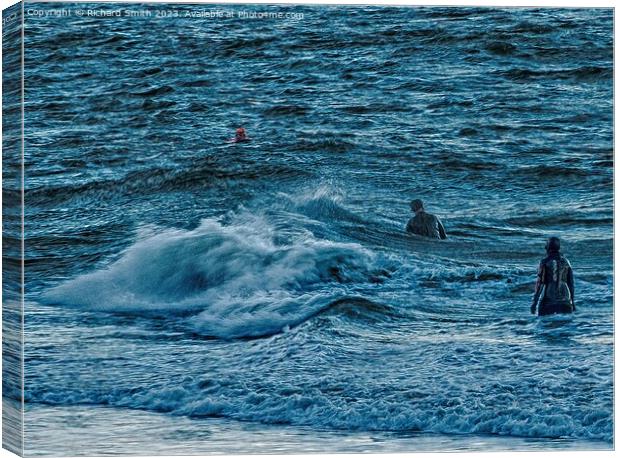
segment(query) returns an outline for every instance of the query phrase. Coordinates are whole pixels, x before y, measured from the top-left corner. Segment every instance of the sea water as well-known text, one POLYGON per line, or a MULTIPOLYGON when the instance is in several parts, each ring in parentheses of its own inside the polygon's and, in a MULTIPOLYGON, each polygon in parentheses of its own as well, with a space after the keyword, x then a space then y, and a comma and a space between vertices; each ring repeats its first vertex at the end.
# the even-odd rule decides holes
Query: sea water
POLYGON ((208 17, 196 10, 217 10, 218 5, 28 4, 38 10, 85 7, 135 12, 134 16, 27 15, 25 28, 26 312, 25 352, 26 454, 308 452, 585 448, 613 447, 612 106, 613 10, 224 5, 228 11, 296 13, 292 18, 208 17), (538 319, 529 312, 537 267, 549 235, 559 235, 575 273, 577 314, 538 319), (420 198, 443 222, 450 238, 442 242, 404 234, 412 198, 420 198), (226 143, 239 125, 245 127, 251 142, 226 143), (93 432, 83 441, 74 441, 76 430, 93 432), (198 17, 166 14, 172 8, 198 17), (147 7, 159 16, 139 17, 147 7))

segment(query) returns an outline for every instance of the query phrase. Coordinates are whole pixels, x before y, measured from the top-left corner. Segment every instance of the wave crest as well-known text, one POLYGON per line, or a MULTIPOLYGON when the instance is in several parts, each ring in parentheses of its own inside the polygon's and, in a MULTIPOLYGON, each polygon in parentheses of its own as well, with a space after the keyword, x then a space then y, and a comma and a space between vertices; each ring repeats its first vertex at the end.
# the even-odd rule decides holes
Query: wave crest
POLYGON ((372 253, 356 244, 340 243, 317 239, 307 231, 277 231, 261 217, 245 214, 226 225, 215 219, 206 219, 194 230, 167 230, 140 240, 124 252, 121 258, 107 268, 80 276, 45 293, 43 297, 45 301, 96 311, 142 314, 191 314, 189 321, 193 329, 200 334, 222 338, 255 337, 273 334, 289 326, 295 326, 329 306, 332 302, 354 290, 356 285, 367 283, 374 278, 372 253))

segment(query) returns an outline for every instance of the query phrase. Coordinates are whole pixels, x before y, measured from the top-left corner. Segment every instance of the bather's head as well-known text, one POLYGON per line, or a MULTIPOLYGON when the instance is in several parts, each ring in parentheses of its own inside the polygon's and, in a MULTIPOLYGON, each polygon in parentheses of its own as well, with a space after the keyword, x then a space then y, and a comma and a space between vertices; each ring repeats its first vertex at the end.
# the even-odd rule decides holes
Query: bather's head
POLYGON ((416 199, 412 201, 410 205, 411 206, 411 210, 415 213, 424 210, 424 206, 422 200, 418 199, 416 199))
POLYGON ((545 247, 548 254, 554 253, 558 253, 560 250, 560 239, 557 237, 550 237, 547 242, 545 247))
POLYGON ((246 133, 244 128, 242 127, 240 127, 236 129, 236 139, 239 140, 244 140, 246 137, 246 133))

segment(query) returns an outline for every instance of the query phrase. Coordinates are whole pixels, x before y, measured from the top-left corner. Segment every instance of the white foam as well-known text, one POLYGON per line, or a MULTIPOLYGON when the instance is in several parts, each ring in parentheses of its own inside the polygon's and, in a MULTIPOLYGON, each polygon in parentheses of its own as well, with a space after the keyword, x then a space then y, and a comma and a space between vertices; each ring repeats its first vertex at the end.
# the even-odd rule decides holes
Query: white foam
MULTIPOLYGON (((46 395, 40 400, 54 404, 95 403, 200 417, 221 416, 237 420, 335 429, 377 431, 419 431, 448 434, 492 434, 505 436, 590 439, 611 442, 613 438, 613 424, 611 412, 599 406, 573 409, 568 406, 560 407, 554 404, 520 403, 517 397, 489 393, 471 397, 460 397, 438 391, 423 399, 406 391, 370 393, 371 383, 363 391, 356 391, 353 380, 340 385, 345 396, 334 396, 324 393, 320 386, 309 387, 282 383, 269 389, 253 390, 247 374, 239 380, 232 376, 221 380, 210 380, 205 389, 200 382, 183 381, 175 385, 161 385, 139 391, 109 392, 92 391, 60 395, 46 395)), ((339 383, 327 379, 322 382, 327 386, 339 383)))
POLYGON ((317 239, 306 231, 276 231, 264 218, 244 213, 226 225, 215 219, 204 219, 199 227, 191 231, 166 229, 155 235, 143 237, 125 251, 121 258, 107 268, 80 276, 47 292, 44 300, 88 310, 133 313, 198 313, 189 320, 196 331, 208 335, 228 338, 272 334, 287 326, 294 326, 328 305, 358 282, 366 281, 372 258, 371 253, 357 244, 338 243, 317 239))

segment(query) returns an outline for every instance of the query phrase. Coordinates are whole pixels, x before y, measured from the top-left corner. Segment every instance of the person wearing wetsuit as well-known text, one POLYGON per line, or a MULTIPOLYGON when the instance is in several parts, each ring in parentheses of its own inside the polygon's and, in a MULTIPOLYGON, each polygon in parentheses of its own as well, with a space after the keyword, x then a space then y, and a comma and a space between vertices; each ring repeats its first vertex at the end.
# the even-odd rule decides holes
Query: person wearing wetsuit
POLYGON ((560 239, 556 237, 550 237, 546 245, 547 256, 539 263, 537 282, 530 313, 534 314, 538 311, 539 316, 561 313, 571 313, 575 311, 574 294, 574 282, 572 268, 567 258, 560 253, 560 239), (539 305, 539 300, 542 294, 542 298, 539 305))
POLYGON ((411 202, 411 208, 415 215, 414 217, 409 220, 406 226, 406 232, 419 235, 426 237, 438 239, 446 239, 447 237, 444 227, 440 220, 436 216, 426 212, 424 209, 423 203, 420 199, 416 199, 411 202))

